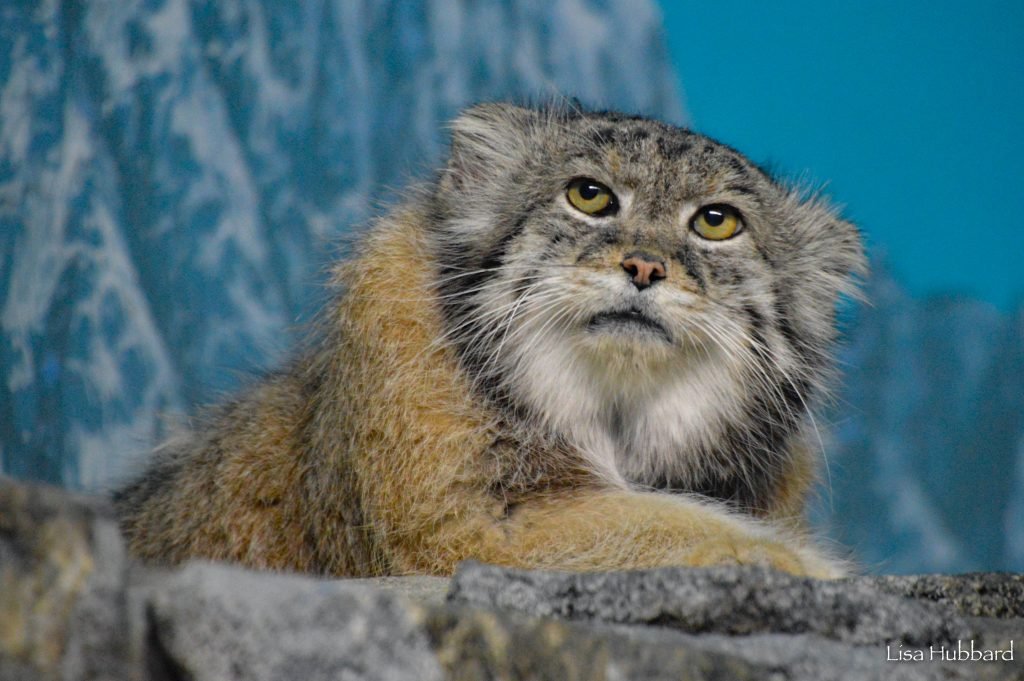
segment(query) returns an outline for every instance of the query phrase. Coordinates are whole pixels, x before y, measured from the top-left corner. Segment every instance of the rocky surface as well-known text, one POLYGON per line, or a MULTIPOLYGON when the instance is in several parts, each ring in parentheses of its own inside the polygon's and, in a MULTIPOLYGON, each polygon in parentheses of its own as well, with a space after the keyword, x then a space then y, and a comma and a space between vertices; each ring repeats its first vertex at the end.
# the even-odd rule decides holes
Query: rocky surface
POLYGON ((802 579, 760 568, 665 569, 615 573, 587 574, 521 571, 465 562, 452 580, 449 602, 536 617, 559 617, 587 624, 589 628, 611 630, 638 642, 671 641, 676 646, 723 654, 751 665, 760 674, 748 678, 825 679, 953 679, 1024 678, 1024 665, 1015 654, 1016 663, 941 662, 942 648, 955 656, 958 645, 980 649, 1008 649, 1011 640, 1024 641, 1024 583, 1020 575, 996 574, 861 577, 832 581, 802 579), (901 662, 887 659, 920 650, 927 662, 901 662))
POLYGON ((935 642, 948 643, 970 635, 965 622, 945 609, 882 592, 863 580, 824 581, 795 578, 787 574, 757 567, 692 569, 677 568, 628 572, 591 574, 515 571, 467 562, 457 574, 450 591, 453 601, 481 607, 495 607, 543 617, 557 616, 577 620, 667 627, 695 634, 710 632, 741 636, 767 633, 790 634, 813 634, 857 645, 880 645, 890 641, 921 647, 935 642))
POLYGON ((1024 579, 1021 575, 995 574, 862 577, 830 582, 802 579, 758 568, 671 569, 593 574, 518 571, 466 562, 451 580, 427 577, 338 580, 255 572, 226 565, 195 562, 173 570, 146 568, 127 557, 109 508, 103 501, 46 487, 19 485, 0 477, 0 680, 108 679, 150 681, 273 679, 549 679, 561 681, 601 679, 1024 679, 1024 579), (928 660, 931 650, 1009 650, 1012 642, 1015 660, 997 662, 928 660), (922 651, 925 661, 892 661, 915 651, 922 651))
POLYGON ((117 679, 126 659, 133 656, 138 643, 130 633, 139 630, 128 623, 127 588, 129 568, 121 538, 109 507, 97 499, 69 495, 50 487, 14 485, 0 477, 0 676, 4 679, 71 678, 117 679))
POLYGON ((860 580, 882 590, 905 597, 938 603, 949 607, 966 616, 1004 618, 1018 618, 1024 616, 1024 574, 996 574, 980 573, 959 575, 881 576, 860 580))
POLYGON ((439 662, 431 649, 423 626, 426 609, 390 592, 337 580, 330 581, 292 575, 268 575, 221 565, 194 563, 168 576, 146 591, 147 621, 153 646, 150 652, 160 654, 173 677, 200 680, 270 681, 289 678, 310 681, 341 679, 422 679, 428 681, 443 679, 439 662))

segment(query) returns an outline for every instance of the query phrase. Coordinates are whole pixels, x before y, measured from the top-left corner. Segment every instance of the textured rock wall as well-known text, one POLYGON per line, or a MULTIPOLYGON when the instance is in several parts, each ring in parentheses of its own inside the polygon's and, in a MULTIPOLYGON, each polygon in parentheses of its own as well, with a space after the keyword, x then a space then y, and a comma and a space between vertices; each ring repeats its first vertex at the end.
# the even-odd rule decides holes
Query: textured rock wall
POLYGON ((518 571, 466 562, 452 580, 426 577, 343 580, 255 572, 224 565, 196 562, 171 571, 142 567, 127 557, 109 508, 101 499, 72 496, 53 488, 20 485, 0 477, 0 679, 16 681, 99 679, 138 681, 346 680, 523 679, 579 680, 794 679, 1024 679, 1024 576, 1005 574, 904 577, 868 577, 829 582, 796 578, 759 568, 672 569, 588 574, 518 571), (1013 645, 1014 661, 892 661, 903 651, 968 648, 1009 651, 1013 645))

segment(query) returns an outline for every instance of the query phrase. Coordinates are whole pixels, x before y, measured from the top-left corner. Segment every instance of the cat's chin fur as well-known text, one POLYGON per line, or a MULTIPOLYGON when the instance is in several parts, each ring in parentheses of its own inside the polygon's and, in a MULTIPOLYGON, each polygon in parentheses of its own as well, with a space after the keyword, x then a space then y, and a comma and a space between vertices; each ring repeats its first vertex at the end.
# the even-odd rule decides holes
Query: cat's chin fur
POLYGON ((563 335, 552 333, 549 339, 512 356, 511 361, 518 369, 512 392, 545 427, 575 445, 613 482, 654 480, 668 475, 675 479, 696 478, 700 446, 715 441, 730 410, 742 408, 742 388, 736 383, 741 372, 717 346, 697 344, 691 337, 672 344, 649 332, 581 330, 563 335))

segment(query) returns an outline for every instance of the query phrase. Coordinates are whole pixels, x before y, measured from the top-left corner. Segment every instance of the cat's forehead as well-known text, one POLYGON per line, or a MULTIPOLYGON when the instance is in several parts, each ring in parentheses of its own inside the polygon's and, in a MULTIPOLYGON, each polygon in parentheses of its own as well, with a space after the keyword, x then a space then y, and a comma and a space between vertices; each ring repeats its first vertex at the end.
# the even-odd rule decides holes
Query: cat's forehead
POLYGON ((680 195, 700 195, 722 191, 757 193, 764 191, 772 184, 770 178, 752 162, 734 149, 693 131, 648 119, 610 114, 589 114, 563 123, 563 139, 568 143, 566 149, 570 162, 581 167, 589 164, 608 171, 619 181, 637 188, 645 187, 680 195))

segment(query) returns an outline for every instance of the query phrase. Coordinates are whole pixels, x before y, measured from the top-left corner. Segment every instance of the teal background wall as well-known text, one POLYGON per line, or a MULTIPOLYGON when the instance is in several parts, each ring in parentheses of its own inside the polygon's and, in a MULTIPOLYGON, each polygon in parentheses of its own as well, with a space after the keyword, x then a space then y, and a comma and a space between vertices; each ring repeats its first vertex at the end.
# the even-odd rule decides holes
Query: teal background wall
POLYGON ((662 0, 669 49, 682 83, 692 125, 787 175, 828 183, 827 190, 864 230, 876 255, 884 255, 896 278, 916 297, 957 291, 989 301, 1005 311, 1013 307, 1024 291, 1024 2, 882 2, 823 3, 805 0, 778 3, 741 0, 718 2, 676 2, 662 0))

